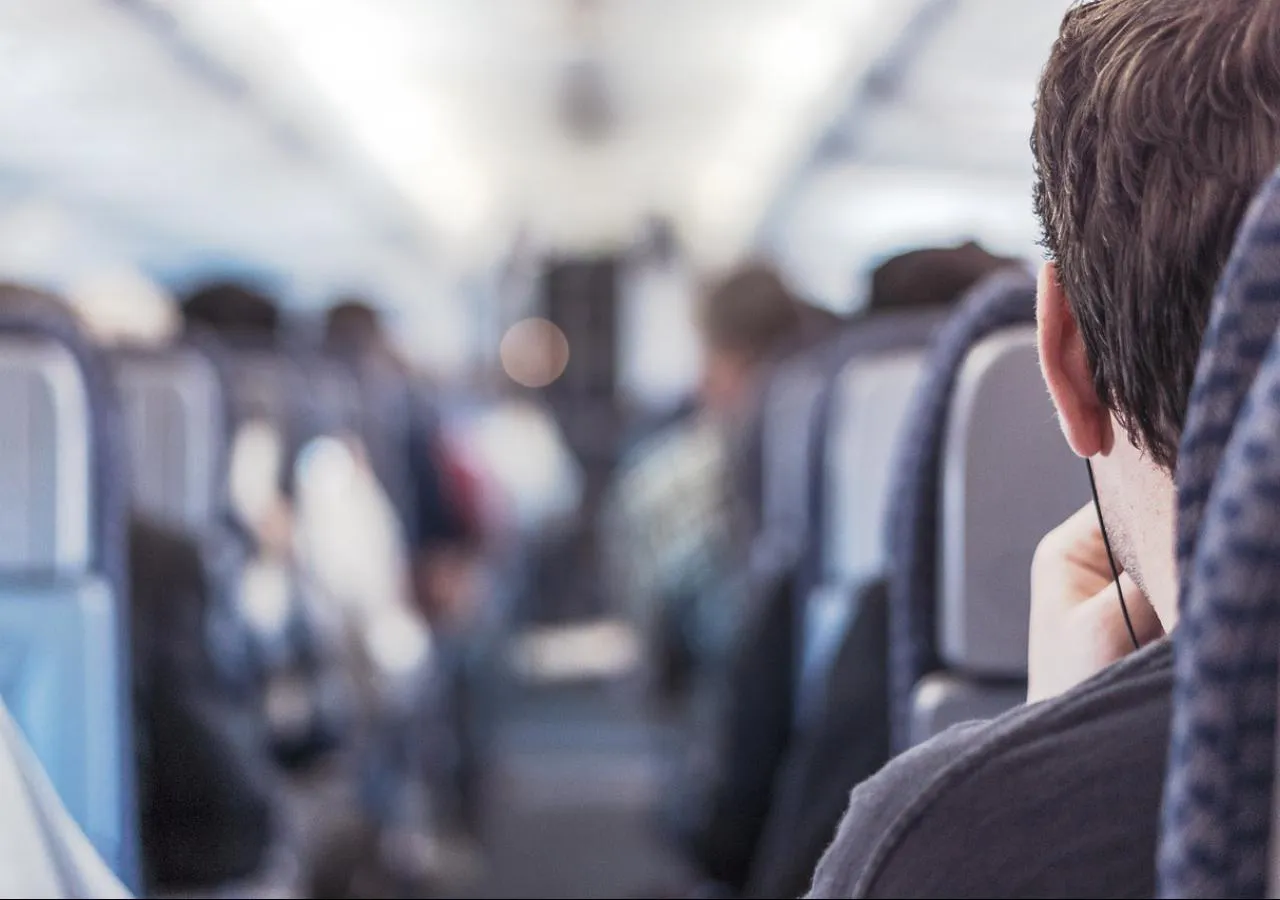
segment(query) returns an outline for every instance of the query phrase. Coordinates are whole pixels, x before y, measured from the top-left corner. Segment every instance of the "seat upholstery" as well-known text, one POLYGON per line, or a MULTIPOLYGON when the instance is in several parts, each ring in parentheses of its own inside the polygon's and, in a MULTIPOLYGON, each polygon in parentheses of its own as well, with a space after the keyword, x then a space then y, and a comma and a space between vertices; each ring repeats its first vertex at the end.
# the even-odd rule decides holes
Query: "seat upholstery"
POLYGON ((1026 697, 1026 685, 1015 681, 980 681, 948 671, 939 671, 926 676, 918 685, 913 695, 910 741, 913 745, 920 744, 958 724, 995 718, 1022 703, 1026 697))
POLYGON ((795 559, 806 541, 809 522, 806 506, 809 495, 810 466, 812 461, 810 447, 823 386, 820 361, 811 350, 785 364, 771 381, 764 403, 762 446, 763 482, 762 532, 771 548, 781 556, 795 559))
POLYGON ((888 570, 890 637, 890 700, 894 750, 901 751, 910 746, 912 693, 924 676, 943 667, 937 644, 939 568, 939 516, 946 428, 956 383, 970 350, 987 336, 1013 325, 1026 325, 1034 320, 1035 283, 1024 270, 1007 270, 985 279, 964 299, 931 350, 921 385, 912 401, 903 430, 903 439, 891 480, 892 501, 887 533, 891 554, 888 570))
MULTIPOLYGON (((754 549, 749 588, 725 684, 725 704, 705 739, 715 778, 705 777, 689 797, 679 798, 689 825, 679 826, 695 857, 719 880, 742 888, 755 866, 754 886, 772 885, 787 848, 778 842, 794 824, 793 814, 809 800, 814 757, 805 750, 795 755, 797 653, 805 643, 795 631, 804 622, 809 590, 817 581, 822 505, 825 492, 828 419, 838 374, 854 355, 890 353, 899 347, 926 345, 942 316, 913 314, 878 317, 855 323, 829 341, 808 348, 778 371, 761 419, 762 438, 770 443, 765 452, 764 531, 754 549), (750 859, 765 827, 775 836, 765 840, 773 847, 750 859), (774 790, 802 802, 779 801, 774 790)), ((844 752, 842 760, 868 772, 883 761, 883 748, 870 735, 855 752, 844 752)), ((857 679, 857 696, 883 695, 883 690, 857 679)), ((822 691, 805 691, 804 705, 818 712, 822 691)))
POLYGON ((914 689, 910 741, 917 744, 960 722, 991 718, 1024 701, 1029 618, 1028 571, 1039 539, 1089 499, 1087 473, 1061 437, 1047 393, 1039 377, 1034 327, 1014 326, 988 336, 970 350, 955 382, 944 440, 938 528, 937 658, 943 669, 925 676, 914 689))
POLYGON ((103 358, 96 353, 69 314, 48 298, 12 290, 0 297, 0 442, 0 483, 6 496, 0 516, 7 541, 0 555, 0 691, 69 811, 110 866, 128 882, 136 883, 136 829, 134 763, 128 683, 128 623, 118 599, 127 595, 127 527, 129 480, 118 404, 103 358))
POLYGON ((925 351, 946 319, 945 308, 907 312, 881 313, 860 320, 828 345, 819 363, 824 384, 815 417, 806 504, 808 538, 798 559, 797 662, 795 718, 802 725, 822 708, 826 675, 857 612, 855 599, 861 586, 884 573, 884 520, 889 497, 888 473, 908 404, 920 377, 925 351))
POLYGON ((1040 378, 1034 326, 1005 329, 983 340, 970 351, 957 379, 945 437, 940 503, 937 644, 939 660, 950 669, 976 677, 1025 678, 1029 620, 1028 571, 1039 539, 1090 500, 1086 469, 1063 439, 1047 392, 1040 378))
POLYGON ((217 369, 209 358, 191 346, 156 349, 129 348, 116 351, 112 360, 125 411, 133 465, 133 483, 138 509, 156 519, 194 531, 202 530, 221 513, 226 448, 228 443, 227 404, 217 369))
POLYGON ((1159 897, 1267 897, 1268 855, 1276 765, 1277 681, 1280 670, 1280 607, 1274 596, 1280 569, 1280 444, 1280 342, 1275 338, 1280 317, 1280 176, 1279 172, 1260 194, 1237 238, 1235 250, 1217 292, 1201 354, 1178 459, 1178 550, 1181 620, 1175 635, 1175 686, 1170 761, 1165 791, 1159 864, 1159 897))

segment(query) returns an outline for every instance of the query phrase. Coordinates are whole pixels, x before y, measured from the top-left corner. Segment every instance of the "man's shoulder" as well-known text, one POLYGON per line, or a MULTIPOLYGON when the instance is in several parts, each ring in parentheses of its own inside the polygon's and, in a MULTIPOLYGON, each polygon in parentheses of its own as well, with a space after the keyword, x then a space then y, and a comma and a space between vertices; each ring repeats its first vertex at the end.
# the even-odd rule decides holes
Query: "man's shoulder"
POLYGON ((811 897, 929 895, 936 890, 951 896, 965 896, 968 888, 979 894, 996 886, 980 882, 1001 867, 1000 876, 1022 881, 1020 888, 1029 891, 1037 873, 1037 861, 1019 859, 1075 823, 1086 825, 1103 810, 1093 803, 1092 792, 1111 790, 1111 775, 1136 767, 1139 775, 1128 784, 1135 804, 1157 803, 1168 724, 1172 655, 1167 643, 1147 649, 1059 698, 1014 710, 994 720, 960 725, 896 758, 876 776, 854 790, 846 816, 816 875, 811 897), (987 847, 1004 859, 1001 866, 983 864, 987 847))

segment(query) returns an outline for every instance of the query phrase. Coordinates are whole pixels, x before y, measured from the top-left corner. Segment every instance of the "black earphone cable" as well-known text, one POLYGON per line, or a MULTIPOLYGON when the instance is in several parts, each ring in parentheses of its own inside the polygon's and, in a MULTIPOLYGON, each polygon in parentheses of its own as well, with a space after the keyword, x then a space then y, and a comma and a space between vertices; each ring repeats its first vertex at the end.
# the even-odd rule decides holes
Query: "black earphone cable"
POLYGON ((1124 621, 1135 650, 1141 648, 1124 596, 1120 581, 1120 573, 1118 569, 1109 539, 1102 512, 1091 460, 1085 459, 1092 497, 1110 567, 1112 573, 1124 621))

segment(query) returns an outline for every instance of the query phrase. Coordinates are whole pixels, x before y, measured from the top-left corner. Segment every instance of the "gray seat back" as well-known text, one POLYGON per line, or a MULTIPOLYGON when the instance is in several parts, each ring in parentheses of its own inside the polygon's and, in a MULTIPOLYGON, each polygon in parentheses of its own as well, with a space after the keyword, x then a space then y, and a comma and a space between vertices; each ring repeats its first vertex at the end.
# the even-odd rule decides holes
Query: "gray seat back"
POLYGON ((50 339, 0 335, 0 420, 9 424, 0 467, 0 570, 11 575, 77 575, 90 569, 92 536, 89 403, 83 379, 71 353, 50 339))
POLYGON ((98 503, 106 502, 94 486, 102 470, 94 463, 104 437, 94 428, 93 399, 84 369, 71 349, 51 336, 0 331, 0 543, 0 693, 67 808, 106 861, 127 879, 132 876, 131 792, 130 715, 127 704, 117 584, 103 566, 96 520, 98 503))
POLYGON ((227 407, 218 373, 212 361, 194 348, 178 347, 155 351, 123 350, 112 359, 125 413, 133 467, 134 502, 140 510, 161 521, 195 532, 205 528, 216 518, 223 505, 226 448, 228 440, 227 407))
POLYGON ((886 556, 885 523, 890 496, 889 473, 906 415, 923 370, 925 347, 899 349, 857 356, 843 366, 833 387, 826 445, 822 456, 827 513, 821 527, 817 580, 804 605, 802 645, 797 690, 797 717, 806 721, 819 707, 825 675, 854 617, 859 588, 884 573, 886 556))
POLYGON ((1036 282, 1025 272, 1010 268, 984 279, 958 304, 932 344, 918 391, 911 401, 894 465, 888 526, 889 554, 887 572, 889 635, 889 693, 893 752, 901 752, 910 746, 915 688, 924 677, 945 667, 937 647, 938 591, 940 557, 938 518, 940 512, 947 424, 956 383, 971 350, 985 338, 1013 325, 1034 323, 1036 282))
POLYGON ((853 586, 883 574, 885 562, 885 521, 890 494, 889 473, 906 414, 922 373, 925 351, 923 347, 853 359, 841 372, 836 387, 830 433, 825 455, 830 512, 823 531, 822 578, 825 583, 853 586))
POLYGON ((808 538, 809 524, 808 503, 812 459, 809 450, 824 385, 823 373, 815 353, 809 352, 793 358, 782 366, 771 381, 764 402, 762 442, 763 501, 762 508, 762 532, 770 549, 786 556, 798 554, 808 538))
POLYGON ((1038 540, 1090 499, 1085 466, 1070 450, 1062 436, 1039 372, 1034 326, 1017 326, 998 331, 979 342, 969 352, 955 382, 944 438, 938 521, 938 607, 936 646, 944 668, 919 682, 913 700, 912 741, 918 743, 957 722, 992 717, 1024 700, 1029 616, 1029 570, 1038 540))

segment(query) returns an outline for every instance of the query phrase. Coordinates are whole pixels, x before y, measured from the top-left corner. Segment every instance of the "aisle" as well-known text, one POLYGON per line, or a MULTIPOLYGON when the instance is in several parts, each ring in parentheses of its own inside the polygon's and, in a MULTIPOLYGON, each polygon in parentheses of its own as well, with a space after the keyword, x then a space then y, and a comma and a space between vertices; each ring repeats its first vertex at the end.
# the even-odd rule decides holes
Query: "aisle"
POLYGON ((650 825, 661 779, 658 748, 662 733, 644 721, 634 700, 614 687, 540 689, 523 697, 508 720, 500 726, 495 756, 496 776, 488 807, 489 872, 474 898, 620 898, 649 896, 656 885, 680 878, 681 865, 658 843, 650 825))

